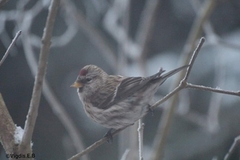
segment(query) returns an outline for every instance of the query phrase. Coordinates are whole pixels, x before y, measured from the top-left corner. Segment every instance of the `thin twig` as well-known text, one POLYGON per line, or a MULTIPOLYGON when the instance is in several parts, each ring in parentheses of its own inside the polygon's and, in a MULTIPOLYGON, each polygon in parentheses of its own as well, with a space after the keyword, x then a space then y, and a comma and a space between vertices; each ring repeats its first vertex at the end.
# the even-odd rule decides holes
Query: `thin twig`
POLYGON ((139 151, 138 149, 139 156, 139 160, 143 160, 143 156, 142 152, 143 146, 143 135, 144 127, 144 123, 142 123, 142 119, 141 118, 138 122, 138 131, 137 129, 138 133, 138 141, 139 151))
MULTIPOLYGON (((105 137, 97 141, 91 145, 81 152, 75 155, 68 159, 69 160, 77 160, 82 156, 92 151, 103 144, 103 143, 107 142, 108 138, 105 137)), ((123 130, 129 126, 127 126, 123 128, 115 131, 112 133, 112 136, 115 136, 116 135, 123 130)))
MULTIPOLYGON (((194 21, 193 25, 191 29, 185 45, 181 54, 180 61, 180 65, 185 64, 189 61, 191 52, 194 50, 196 40, 197 40, 201 33, 204 22, 208 19, 214 8, 216 3, 216 0, 213 0, 209 1, 205 1, 201 7, 194 21)), ((159 142, 155 140, 154 140, 157 144, 158 142, 156 149, 154 154, 153 152, 154 158, 152 159, 157 160, 161 159, 162 156, 165 143, 173 116, 176 103, 178 98, 177 94, 173 94, 174 96, 168 107, 165 111, 162 118, 158 131, 160 134, 156 135, 155 139, 159 140, 159 142), (157 137, 160 136, 162 137, 157 137)), ((171 88, 175 88, 184 75, 183 71, 178 76, 176 81, 174 81, 171 88)), ((186 79, 187 75, 185 75, 186 79)))
POLYGON ((199 42, 198 45, 194 51, 193 54, 190 59, 189 66, 185 75, 182 81, 185 82, 187 82, 188 78, 194 63, 199 52, 202 47, 203 43, 205 42, 205 38, 203 37, 202 37, 199 42))
POLYGON ((16 42, 18 38, 21 34, 22 31, 21 30, 17 32, 14 38, 6 51, 0 62, 0 66, 1 66, 9 54, 11 49, 14 45, 16 42))
POLYGON ((186 82, 189 76, 191 69, 198 54, 202 46, 205 41, 205 38, 202 37, 200 40, 198 45, 193 53, 192 57, 191 58, 189 63, 189 67, 187 68, 187 72, 186 72, 184 77, 181 81, 181 83, 172 91, 168 94, 158 101, 152 106, 151 105, 151 109, 154 109, 155 108, 167 100, 172 96, 182 89, 183 88, 184 88, 187 82, 186 82))
POLYGON ((240 89, 239 91, 235 91, 225 90, 218 88, 214 88, 201 85, 197 85, 189 83, 186 83, 186 87, 188 88, 197 89, 208 91, 219 93, 231 95, 238 96, 240 96, 240 89))
POLYGON ((227 154, 225 155, 224 160, 230 160, 230 158, 233 153, 233 152, 237 146, 240 140, 240 136, 239 136, 235 138, 234 141, 234 142, 230 148, 227 154))
POLYGON ((151 109, 153 109, 157 107, 161 104, 163 103, 171 97, 182 89, 182 86, 180 85, 178 86, 172 91, 165 96, 154 104, 154 105, 151 106, 151 109))
MULTIPOLYGON (((162 153, 163 147, 165 143, 166 137, 167 134, 169 129, 172 117, 171 117, 175 107, 170 107, 169 110, 167 110, 166 114, 164 114, 161 122, 160 127, 158 130, 158 134, 156 135, 162 135, 160 136, 155 137, 155 142, 154 146, 155 150, 153 156, 155 156, 151 159, 158 160, 162 157, 162 153)), ((181 81, 181 83, 172 91, 163 98, 154 104, 151 108, 153 109, 174 95, 182 89, 185 88, 187 82, 186 82, 189 76, 191 69, 198 54, 202 46, 205 41, 205 38, 202 37, 200 40, 198 45, 194 51, 192 57, 191 57, 189 62, 189 66, 185 74, 185 75, 181 81)))
POLYGON ((24 132, 22 141, 20 145, 20 150, 21 148, 23 154, 27 151, 31 150, 30 148, 30 144, 32 137, 35 124, 38 113, 39 104, 41 95, 43 81, 44 79, 47 66, 48 57, 49 53, 49 49, 51 44, 51 40, 56 14, 57 16, 58 7, 60 3, 60 0, 52 0, 49 8, 49 12, 46 23, 42 39, 42 43, 43 43, 41 48, 39 61, 38 72, 35 80, 34 85, 29 111, 27 117, 24 128, 24 132))
POLYGON ((128 149, 126 149, 121 158, 121 160, 127 160, 128 155, 130 150, 128 149))

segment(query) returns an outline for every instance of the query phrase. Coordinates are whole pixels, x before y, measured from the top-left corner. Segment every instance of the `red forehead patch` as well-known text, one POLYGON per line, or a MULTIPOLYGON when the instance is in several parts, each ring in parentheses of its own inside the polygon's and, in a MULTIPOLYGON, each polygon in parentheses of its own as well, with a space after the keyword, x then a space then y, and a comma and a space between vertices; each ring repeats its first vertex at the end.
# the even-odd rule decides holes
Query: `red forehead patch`
POLYGON ((84 76, 89 72, 85 69, 81 69, 79 73, 80 76, 84 76))

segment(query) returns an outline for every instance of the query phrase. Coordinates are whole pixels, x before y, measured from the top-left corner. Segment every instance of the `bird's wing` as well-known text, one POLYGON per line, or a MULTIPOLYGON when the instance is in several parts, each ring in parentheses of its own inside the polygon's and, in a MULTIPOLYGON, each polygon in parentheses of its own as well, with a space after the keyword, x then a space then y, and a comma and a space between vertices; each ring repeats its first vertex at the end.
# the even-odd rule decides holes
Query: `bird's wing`
POLYGON ((122 80, 116 88, 115 90, 114 88, 114 92, 109 94, 106 99, 104 99, 100 104, 99 102, 98 108, 106 109, 119 102, 131 96, 138 91, 144 87, 145 87, 148 82, 155 83, 155 82, 160 84, 164 82, 167 78, 173 75, 183 69, 188 67, 190 65, 186 65, 181 67, 180 67, 168 72, 164 74, 161 74, 165 71, 161 69, 160 68, 159 72, 151 76, 147 77, 128 77, 122 80))
POLYGON ((159 72, 151 76, 147 77, 128 77, 122 80, 121 82, 116 88, 113 93, 110 94, 103 102, 99 104, 98 108, 106 109, 115 104, 129 97, 146 85, 148 82, 160 76, 163 71, 161 69, 161 72, 159 72))
POLYGON ((115 88, 111 94, 110 92, 106 99, 103 100, 98 106, 98 108, 106 109, 119 102, 131 96, 138 91, 144 87, 150 82, 151 83, 159 83, 159 85, 163 83, 168 77, 170 77, 181 70, 189 66, 187 65, 180 67, 168 72, 164 74, 161 74, 165 71, 161 69, 160 68, 159 72, 151 76, 147 77, 128 77, 122 80, 116 88, 116 90, 115 88))

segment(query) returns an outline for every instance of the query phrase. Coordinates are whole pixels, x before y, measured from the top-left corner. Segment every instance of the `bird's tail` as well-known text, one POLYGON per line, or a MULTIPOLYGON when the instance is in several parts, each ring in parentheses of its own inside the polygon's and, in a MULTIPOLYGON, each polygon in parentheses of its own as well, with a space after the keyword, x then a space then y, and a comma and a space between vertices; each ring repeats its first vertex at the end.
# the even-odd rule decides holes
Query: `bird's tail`
POLYGON ((175 74, 185 68, 189 67, 189 65, 186 65, 182 66, 173 70, 161 75, 161 77, 160 75, 161 79, 164 79, 165 80, 169 77, 175 74))

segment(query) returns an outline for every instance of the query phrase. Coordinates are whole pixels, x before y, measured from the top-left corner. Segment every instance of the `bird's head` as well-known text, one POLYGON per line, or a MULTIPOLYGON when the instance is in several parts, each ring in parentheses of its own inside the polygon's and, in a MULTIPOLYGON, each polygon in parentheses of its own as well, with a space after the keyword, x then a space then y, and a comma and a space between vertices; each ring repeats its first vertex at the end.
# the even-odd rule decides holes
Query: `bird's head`
POLYGON ((92 94, 96 92, 104 83, 105 82, 108 75, 106 72, 105 72, 100 68, 94 65, 86 65, 88 66, 84 66, 80 71, 78 76, 76 80, 71 86, 77 88, 79 93, 84 95, 87 96, 92 94))

